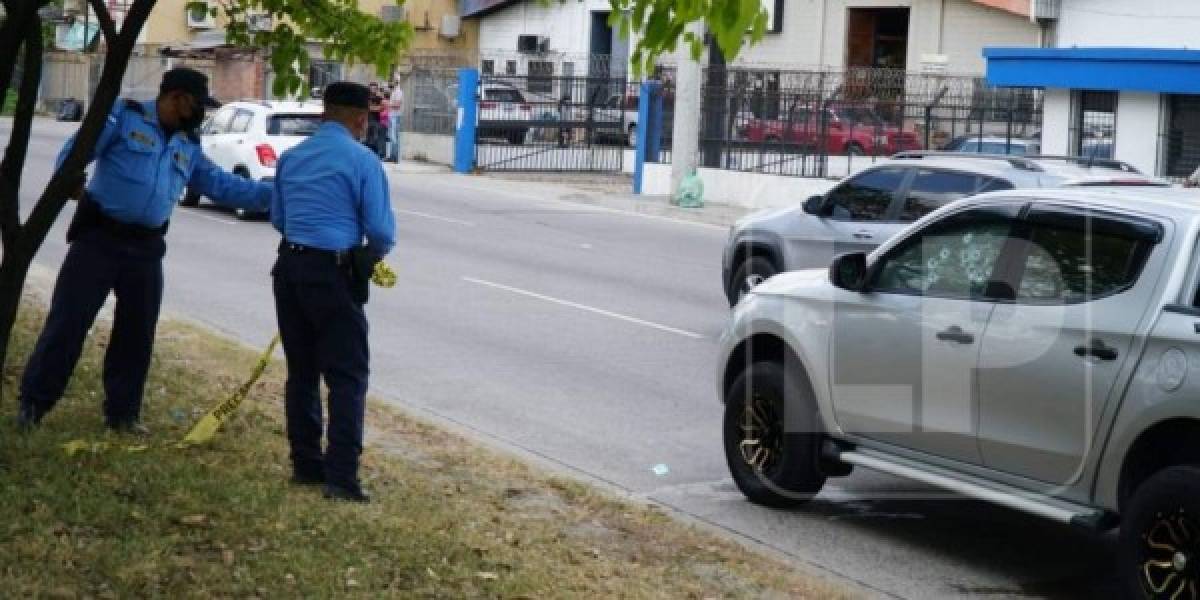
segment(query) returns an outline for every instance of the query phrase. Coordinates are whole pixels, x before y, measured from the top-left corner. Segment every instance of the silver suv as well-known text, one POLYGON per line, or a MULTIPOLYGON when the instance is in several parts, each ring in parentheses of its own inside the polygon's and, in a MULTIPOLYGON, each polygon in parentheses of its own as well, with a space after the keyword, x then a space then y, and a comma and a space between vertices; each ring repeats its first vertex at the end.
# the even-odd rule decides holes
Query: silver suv
POLYGON ((1143 176, 1133 166, 1117 161, 1059 157, 1022 157, 960 153, 912 152, 897 155, 846 179, 824 195, 811 197, 801 206, 763 211, 743 218, 733 226, 723 255, 722 283, 731 306, 748 291, 777 272, 827 265, 837 253, 871 250, 920 217, 949 202, 973 194, 1016 188, 1114 184, 1168 185, 1160 180, 1143 176))
POLYGON ((819 492, 828 477, 846 475, 856 466, 882 471, 1061 522, 1100 531, 1120 526, 1120 576, 1130 597, 1196 598, 1200 587, 1200 195, 1190 189, 1108 188, 1010 190, 959 201, 932 212, 869 254, 854 252, 837 257, 828 268, 780 274, 751 291, 736 307, 720 342, 717 382, 724 407, 724 450, 734 482, 751 501, 774 507, 801 505, 819 492))

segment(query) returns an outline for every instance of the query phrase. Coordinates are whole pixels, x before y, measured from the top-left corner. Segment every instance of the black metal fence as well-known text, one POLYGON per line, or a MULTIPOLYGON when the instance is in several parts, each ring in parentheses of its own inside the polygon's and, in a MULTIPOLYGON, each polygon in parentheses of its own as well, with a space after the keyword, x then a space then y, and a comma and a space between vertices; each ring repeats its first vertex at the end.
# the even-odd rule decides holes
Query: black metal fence
POLYGON ((478 91, 478 120, 476 128, 476 166, 483 170, 532 171, 621 171, 625 150, 635 138, 637 113, 637 86, 620 77, 561 77, 537 73, 523 76, 484 76, 478 91))
MULTIPOLYGON (((785 71, 710 67, 703 78, 699 142, 701 166, 783 175, 811 177, 833 177, 846 175, 867 163, 904 151, 930 149, 1021 155, 1040 153, 1042 92, 1035 89, 989 87, 982 79, 923 75, 884 69, 860 69, 837 72, 821 71, 785 71)), ((663 83, 664 123, 671 123, 674 72, 664 68, 657 75, 663 83)), ((648 159, 669 163, 669 151, 648 159)), ((669 149, 669 133, 664 131, 662 148, 669 149)))
POLYGON ((454 135, 456 126, 458 75, 457 70, 445 68, 434 69, 416 68, 401 80, 404 87, 407 113, 404 125, 406 130, 418 133, 454 135))

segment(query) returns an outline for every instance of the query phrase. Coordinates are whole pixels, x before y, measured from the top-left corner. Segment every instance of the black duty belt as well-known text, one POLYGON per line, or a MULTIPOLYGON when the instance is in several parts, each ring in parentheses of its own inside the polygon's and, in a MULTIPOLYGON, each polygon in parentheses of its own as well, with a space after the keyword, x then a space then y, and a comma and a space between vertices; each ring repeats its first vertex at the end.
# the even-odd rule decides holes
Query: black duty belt
POLYGON ((285 240, 281 240, 279 248, 279 253, 284 254, 321 256, 329 259, 339 266, 346 265, 350 263, 350 252, 345 250, 337 251, 317 248, 296 243, 285 240))
POLYGON ((90 229, 100 229, 119 239, 147 240, 164 237, 169 227, 169 220, 157 227, 153 227, 123 222, 106 215, 89 193, 85 194, 76 207, 75 215, 68 230, 68 241, 72 241, 84 232, 90 229))

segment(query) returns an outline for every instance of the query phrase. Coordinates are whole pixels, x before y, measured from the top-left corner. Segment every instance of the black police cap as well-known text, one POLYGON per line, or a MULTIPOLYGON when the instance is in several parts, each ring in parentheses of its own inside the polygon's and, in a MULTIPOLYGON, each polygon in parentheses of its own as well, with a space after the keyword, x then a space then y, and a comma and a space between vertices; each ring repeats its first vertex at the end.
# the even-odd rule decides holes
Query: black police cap
POLYGON ((325 105, 339 106, 364 109, 369 109, 371 92, 366 86, 348 81, 340 81, 329 84, 323 92, 322 99, 325 105))
POLYGON ((177 67, 164 73, 160 88, 160 94, 165 94, 171 91, 180 91, 190 94, 207 107, 219 106, 218 102, 209 95, 208 84, 208 77, 199 71, 184 67, 177 67))

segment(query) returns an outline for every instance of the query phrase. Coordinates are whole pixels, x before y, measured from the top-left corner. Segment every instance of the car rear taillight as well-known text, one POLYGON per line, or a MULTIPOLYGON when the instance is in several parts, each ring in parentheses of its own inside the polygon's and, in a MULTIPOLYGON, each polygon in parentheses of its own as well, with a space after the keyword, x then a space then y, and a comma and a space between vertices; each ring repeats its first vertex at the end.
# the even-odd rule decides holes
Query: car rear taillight
POLYGON ((272 168, 276 167, 277 157, 273 148, 270 145, 262 144, 255 147, 259 163, 265 167, 272 168))

